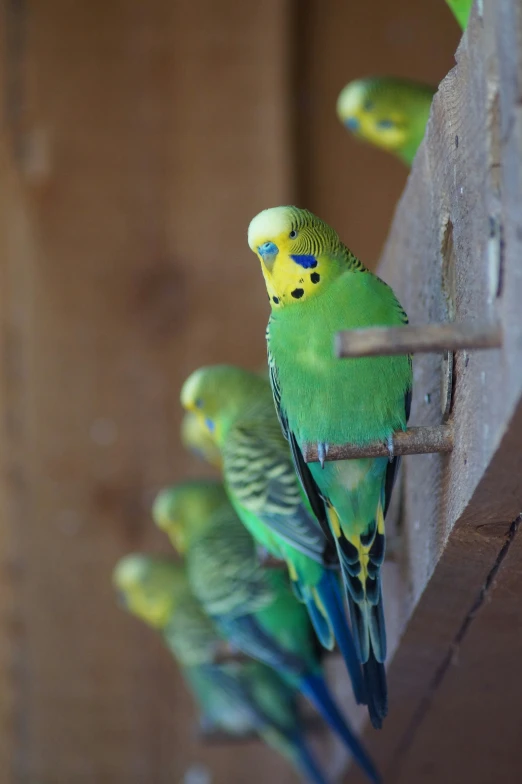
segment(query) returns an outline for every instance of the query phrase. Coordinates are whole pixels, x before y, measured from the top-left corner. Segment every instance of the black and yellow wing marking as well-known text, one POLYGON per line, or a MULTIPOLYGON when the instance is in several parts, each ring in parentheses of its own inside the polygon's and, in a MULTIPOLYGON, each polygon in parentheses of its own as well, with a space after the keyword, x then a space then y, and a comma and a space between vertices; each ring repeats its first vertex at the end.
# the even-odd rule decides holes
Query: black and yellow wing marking
POLYGON ((267 329, 268 362, 269 370, 269 377, 276 410, 283 434, 289 443, 294 469, 300 481, 303 490, 307 497, 313 512, 322 529, 323 533, 329 544, 327 552, 328 559, 335 563, 336 559, 335 552, 335 546, 328 522, 325 501, 305 461, 300 447, 294 434, 290 429, 281 402, 281 393, 277 369, 269 348, 269 334, 267 329))
POLYGON ((231 508, 227 506, 217 512, 206 530, 192 540, 187 559, 189 578, 193 592, 209 615, 234 617, 256 612, 269 604, 273 599, 273 593, 264 571, 260 566, 255 543, 252 537, 231 508))
POLYGON ((296 549, 322 564, 329 544, 321 528, 305 506, 292 461, 275 416, 271 400, 263 401, 230 431, 223 452, 224 470, 228 486, 238 503, 270 529, 284 539, 296 549))

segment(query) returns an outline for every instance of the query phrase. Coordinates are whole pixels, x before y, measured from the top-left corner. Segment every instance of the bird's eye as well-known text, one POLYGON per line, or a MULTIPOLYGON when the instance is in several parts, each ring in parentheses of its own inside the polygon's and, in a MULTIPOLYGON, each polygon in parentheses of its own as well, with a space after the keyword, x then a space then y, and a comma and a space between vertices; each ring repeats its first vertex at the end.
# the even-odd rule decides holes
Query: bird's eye
POLYGON ((201 409, 203 406, 203 402, 201 398, 197 398, 194 402, 195 407, 201 409))
POLYGON ((370 100, 369 100, 365 102, 363 107, 364 109, 364 111, 369 112, 373 111, 374 107, 374 103, 370 100))
POLYGON ((298 233, 296 230, 292 230, 289 234, 289 238, 291 239, 295 239, 296 238, 298 233))

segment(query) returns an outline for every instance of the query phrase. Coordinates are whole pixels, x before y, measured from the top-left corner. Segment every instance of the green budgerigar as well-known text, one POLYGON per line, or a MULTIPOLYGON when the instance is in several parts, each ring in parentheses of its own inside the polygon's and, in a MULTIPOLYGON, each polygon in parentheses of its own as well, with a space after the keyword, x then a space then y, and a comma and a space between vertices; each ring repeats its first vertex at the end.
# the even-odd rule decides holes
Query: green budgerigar
POLYGON ((336 543, 347 594, 354 637, 365 677, 370 718, 378 728, 387 712, 387 695, 385 671, 386 641, 380 571, 385 551, 384 520, 399 462, 392 457, 325 462, 330 446, 346 443, 365 444, 378 440, 391 444, 392 432, 405 429, 410 408, 412 377, 410 356, 390 356, 338 360, 333 353, 334 335, 340 330, 377 326, 399 326, 407 323, 406 315, 390 287, 370 271, 343 245, 335 231, 307 210, 287 206, 265 210, 251 221, 248 234, 249 245, 259 258, 272 307, 267 334, 272 387, 282 426, 289 440, 297 470, 314 509, 322 506, 336 543), (304 444, 316 444, 320 462, 306 465, 303 458, 304 444))
POLYGON ((221 730, 238 737, 258 734, 269 745, 281 753, 313 784, 325 784, 326 780, 315 761, 306 743, 297 702, 297 692, 284 682, 274 670, 259 662, 250 660, 216 663, 214 659, 222 641, 213 624, 191 591, 185 567, 169 559, 151 555, 137 553, 126 556, 119 561, 114 571, 113 582, 126 609, 160 632, 167 646, 177 661, 201 712, 201 725, 206 730, 221 730))
POLYGON ((221 452, 225 485, 232 503, 239 517, 259 544, 272 555, 286 561, 296 596, 305 603, 319 639, 325 648, 332 649, 336 640, 343 655, 351 678, 357 702, 365 702, 362 674, 347 620, 337 573, 331 569, 333 563, 338 563, 333 537, 326 536, 310 507, 295 472, 289 447, 280 427, 268 378, 231 365, 213 365, 196 370, 186 381, 181 392, 182 405, 191 413, 200 416, 221 452))
POLYGON ((396 155, 410 167, 424 135, 429 116, 435 88, 412 80, 388 77, 369 77, 350 82, 343 89, 339 95, 337 103, 337 114, 342 123, 356 137, 396 155))
POLYGON ((473 4, 473 0, 446 0, 447 4, 453 13, 462 30, 466 29, 473 4))
POLYGON ((326 684, 318 654, 318 648, 305 608, 293 595, 286 574, 279 570, 266 570, 260 565, 255 542, 230 505, 223 484, 208 480, 186 482, 161 492, 154 503, 153 516, 158 526, 168 534, 175 548, 184 555, 192 591, 223 636, 237 649, 277 670, 289 686, 297 689, 315 705, 325 720, 345 744, 372 781, 378 781, 379 777, 371 760, 341 714, 326 684))

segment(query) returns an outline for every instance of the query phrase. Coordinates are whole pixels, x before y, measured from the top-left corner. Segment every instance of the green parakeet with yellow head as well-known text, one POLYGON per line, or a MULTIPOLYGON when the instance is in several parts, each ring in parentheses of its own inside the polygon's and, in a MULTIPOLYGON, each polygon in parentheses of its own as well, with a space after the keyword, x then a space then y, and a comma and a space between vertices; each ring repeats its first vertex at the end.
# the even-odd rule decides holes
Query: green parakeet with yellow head
POLYGON ((410 80, 390 77, 370 77, 353 81, 344 87, 339 95, 337 103, 337 114, 342 123, 356 137, 397 156, 410 167, 424 135, 436 88, 410 80))
POLYGON ((342 740, 372 781, 379 781, 378 775, 370 759, 341 714, 325 682, 314 636, 305 608, 295 598, 290 588, 286 574, 279 570, 266 570, 260 565, 255 542, 230 505, 223 484, 207 480, 195 480, 166 489, 159 494, 153 506, 153 517, 158 526, 168 534, 175 548, 184 555, 192 591, 221 634, 237 649, 277 670, 289 685, 297 689, 311 700, 326 721, 342 740))
POLYGON ((295 472, 289 446, 282 433, 275 408, 268 378, 231 365, 213 365, 196 370, 186 381, 181 392, 182 403, 189 412, 199 416, 221 452, 225 485, 232 503, 239 517, 259 544, 274 556, 286 560, 296 596, 305 603, 319 639, 325 648, 332 649, 336 640, 344 657, 352 682, 356 701, 363 703, 365 699, 361 668, 356 654, 343 603, 337 572, 332 570, 332 563, 339 565, 332 536, 327 536, 314 516, 295 472))
POLYGON ((250 660, 215 663, 214 658, 221 641, 214 625, 192 593, 185 566, 166 558, 138 553, 123 557, 115 567, 113 578, 114 585, 125 608, 161 633, 166 644, 181 668, 185 680, 201 711, 201 723, 205 730, 222 730, 236 737, 258 734, 269 745, 281 753, 313 784, 325 784, 326 780, 307 746, 297 702, 297 692, 284 682, 274 670, 259 662, 250 660))
POLYGON ((355 643, 364 672, 370 716, 374 726, 380 727, 388 709, 385 671, 386 643, 380 572, 385 552, 384 520, 399 462, 395 457, 325 462, 330 446, 351 443, 363 445, 376 440, 391 443, 392 432, 405 429, 409 413, 412 381, 411 358, 405 355, 338 360, 333 353, 334 334, 341 330, 378 326, 399 326, 407 323, 407 316, 390 287, 365 267, 341 241, 333 229, 307 210, 286 206, 264 210, 251 221, 247 242, 260 261, 272 309, 267 329, 268 354, 274 398, 284 432, 289 440, 297 471, 311 504, 334 537, 345 585, 355 643), (307 465, 302 457, 305 444, 316 444, 320 462, 307 465))

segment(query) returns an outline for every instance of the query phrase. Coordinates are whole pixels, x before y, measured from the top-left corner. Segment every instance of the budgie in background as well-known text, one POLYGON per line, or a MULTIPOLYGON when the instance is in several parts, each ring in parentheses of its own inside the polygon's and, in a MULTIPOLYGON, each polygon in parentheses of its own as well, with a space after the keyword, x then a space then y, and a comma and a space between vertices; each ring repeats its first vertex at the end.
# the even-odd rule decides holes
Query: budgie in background
POLYGON ((398 156, 406 165, 411 166, 418 148, 424 136, 433 98, 436 88, 405 79, 382 77, 371 77, 353 81, 344 87, 339 95, 337 103, 337 113, 340 120, 353 135, 398 156))
POLYGON ((342 740, 372 781, 379 781, 378 775, 368 755, 345 721, 327 687, 318 655, 318 647, 304 606, 297 601, 290 588, 286 574, 278 570, 266 570, 260 566, 254 540, 237 516, 229 502, 223 484, 208 480, 184 482, 161 492, 154 503, 153 516, 158 526, 168 534, 175 548, 184 555, 192 591, 223 636, 237 649, 277 670, 290 686, 297 689, 313 703, 324 719, 342 740))
POLYGON ((469 16, 473 5, 473 0, 446 0, 447 4, 453 13, 462 30, 466 29, 469 20, 469 16))
POLYGON ((313 508, 322 508, 321 519, 326 516, 336 543, 347 594, 355 642, 364 673, 370 717, 375 727, 380 727, 387 712, 387 693, 385 669, 386 639, 380 573, 385 551, 384 520, 400 459, 379 458, 324 462, 329 446, 346 443, 365 444, 379 439, 390 444, 394 430, 405 430, 410 408, 412 377, 410 356, 391 356, 338 360, 333 353, 334 334, 339 330, 376 326, 400 326, 408 322, 406 315, 390 287, 369 271, 341 242, 335 231, 307 210, 287 206, 264 210, 249 223, 248 244, 260 260, 272 308, 267 330, 269 362, 274 398, 283 428, 290 443, 296 467, 313 508), (306 465, 302 453, 304 444, 316 444, 320 462, 306 465))
POLYGON ((257 661, 232 661, 218 664, 214 663, 214 656, 221 640, 212 622, 192 593, 184 566, 161 557, 137 553, 126 556, 119 561, 114 571, 113 582, 126 609, 162 634, 164 641, 180 666, 185 680, 202 713, 201 724, 206 730, 219 729, 238 737, 256 733, 286 758, 313 784, 326 784, 326 779, 321 772, 306 744, 297 703, 297 692, 284 682, 274 670, 257 661))
POLYGON ((187 412, 183 418, 181 429, 181 440, 184 447, 197 456, 221 471, 222 465, 221 454, 206 426, 196 414, 187 412))
POLYGON ((289 446, 282 433, 275 409, 269 379, 231 365, 215 365, 199 369, 186 380, 181 393, 182 404, 188 411, 199 415, 214 437, 222 456, 225 485, 232 503, 239 517, 259 544, 271 554, 286 561, 296 596, 305 603, 319 640, 324 647, 331 650, 337 640, 351 677, 355 697, 358 702, 365 702, 362 673, 347 620, 337 572, 332 571, 331 564, 338 563, 333 536, 327 537, 310 509, 295 472, 289 446))

